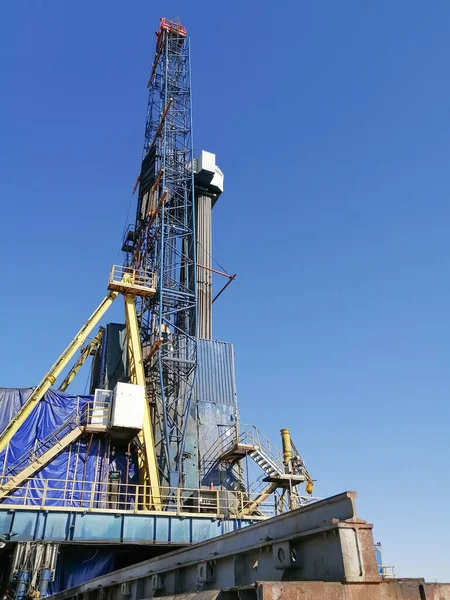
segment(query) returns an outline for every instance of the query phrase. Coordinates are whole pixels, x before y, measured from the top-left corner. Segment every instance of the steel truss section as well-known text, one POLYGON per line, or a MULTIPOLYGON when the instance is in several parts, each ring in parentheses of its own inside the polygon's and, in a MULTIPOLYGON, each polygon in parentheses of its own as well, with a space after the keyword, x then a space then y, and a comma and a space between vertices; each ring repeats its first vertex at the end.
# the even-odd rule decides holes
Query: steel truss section
POLYGON ((157 295, 153 298, 140 298, 138 308, 140 331, 146 364, 149 399, 155 414, 155 443, 162 480, 171 486, 181 485, 180 476, 183 472, 183 452, 196 372, 197 299, 195 270, 196 258, 192 159, 191 90, 189 41, 180 25, 163 20, 157 38, 156 54, 150 84, 142 168, 139 187, 139 198, 134 237, 135 245, 130 262, 133 266, 151 270, 157 274, 157 295))

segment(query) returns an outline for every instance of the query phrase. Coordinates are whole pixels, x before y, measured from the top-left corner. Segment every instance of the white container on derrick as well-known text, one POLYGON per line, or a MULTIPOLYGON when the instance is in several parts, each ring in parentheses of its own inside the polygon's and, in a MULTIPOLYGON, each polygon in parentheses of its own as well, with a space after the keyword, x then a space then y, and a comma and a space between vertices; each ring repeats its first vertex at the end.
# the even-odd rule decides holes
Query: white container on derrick
POLYGON ((144 386, 120 382, 114 387, 112 403, 110 421, 110 428, 116 428, 141 430, 143 425, 145 402, 145 391, 144 386))

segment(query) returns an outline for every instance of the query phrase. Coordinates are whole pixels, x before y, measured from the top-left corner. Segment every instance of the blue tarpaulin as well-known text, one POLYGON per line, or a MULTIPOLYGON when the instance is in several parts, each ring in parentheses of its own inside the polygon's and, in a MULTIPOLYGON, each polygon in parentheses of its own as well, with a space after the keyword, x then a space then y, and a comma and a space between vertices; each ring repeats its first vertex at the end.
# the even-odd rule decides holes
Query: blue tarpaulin
MULTIPOLYGON (((111 470, 119 470, 124 482, 126 469, 126 458, 124 449, 117 449, 113 456, 109 450, 109 439, 103 434, 91 436, 87 434, 80 437, 40 470, 28 481, 18 488, 3 501, 4 504, 16 504, 41 505, 44 492, 46 506, 105 507, 107 498, 108 475, 111 470), (45 490, 45 480, 49 483, 45 490), (92 492, 93 483, 97 484, 92 492)), ((35 449, 40 456, 54 441, 51 436, 60 431, 59 439, 69 431, 74 415, 83 413, 87 403, 92 402, 94 397, 69 394, 49 389, 11 440, 9 447, 0 454, 0 473, 3 477, 13 476, 31 462, 31 452, 35 449), (50 439, 48 446, 39 451, 44 439, 50 439)), ((31 389, 16 389, 0 388, 0 432, 4 429, 31 393, 31 389)), ((136 458, 133 454, 130 458, 128 481, 131 485, 137 482, 136 458)), ((122 502, 126 499, 122 496, 122 502)))
MULTIPOLYGON (((32 479, 11 494, 3 503, 17 503, 26 495, 26 504, 33 505, 40 504, 44 488, 44 480, 51 480, 51 492, 47 499, 46 504, 62 505, 64 488, 66 488, 66 497, 79 500, 79 494, 75 493, 80 486, 71 482, 85 480, 91 482, 98 479, 96 472, 102 471, 98 463, 104 460, 105 451, 101 451, 102 440, 96 440, 91 445, 88 457, 86 453, 88 440, 80 438, 64 450, 36 474, 32 479)), ((49 437, 53 432, 57 431, 78 412, 82 412, 88 402, 93 398, 89 396, 79 396, 49 390, 40 401, 12 439, 8 447, 0 455, 1 475, 14 475, 31 461, 30 451, 39 447, 39 442, 49 437)), ((0 430, 3 430, 11 419, 31 393, 32 389, 10 389, 0 388, 0 430)))
MULTIPOLYGON (((114 452, 110 452, 109 439, 105 434, 82 435, 25 483, 3 500, 1 504, 41 505, 45 493, 45 506, 88 507, 102 508, 106 506, 109 471, 120 471, 123 483, 127 466, 127 458, 124 449, 117 448, 114 452), (92 494, 93 481, 97 483, 92 494)), ((76 395, 49 390, 40 401, 14 436, 6 450, 0 453, 0 475, 5 481, 9 475, 14 475, 31 462, 31 451, 38 449, 43 440, 49 439, 48 446, 52 443, 52 436, 58 431, 60 439, 71 427, 65 424, 74 422, 73 416, 82 414, 87 404, 93 401, 93 396, 76 395)), ((55 593, 112 571, 115 567, 115 553, 106 549, 98 550, 87 547, 78 546, 73 548, 63 547, 58 561, 54 582, 50 582, 50 592, 55 593)), ((32 392, 31 388, 19 389, 0 388, 0 433, 5 428, 32 392)), ((128 483, 133 484, 138 483, 137 459, 134 453, 129 459, 128 483)), ((119 501, 128 500, 123 489, 119 501)))
POLYGON ((54 581, 49 583, 49 593, 53 594, 58 592, 81 584, 89 580, 111 572, 115 567, 115 555, 111 551, 85 547, 69 548, 61 548, 60 555, 58 561, 54 581))

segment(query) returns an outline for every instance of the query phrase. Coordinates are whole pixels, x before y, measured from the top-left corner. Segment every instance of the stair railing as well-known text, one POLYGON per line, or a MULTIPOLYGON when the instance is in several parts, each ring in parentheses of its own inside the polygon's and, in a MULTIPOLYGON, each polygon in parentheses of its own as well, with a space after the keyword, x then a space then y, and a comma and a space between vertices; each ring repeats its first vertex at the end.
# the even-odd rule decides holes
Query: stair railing
POLYGON ((75 410, 65 421, 42 440, 37 440, 37 443, 31 448, 25 452, 10 466, 6 466, 2 475, 2 483, 5 478, 9 479, 15 476, 30 464, 36 460, 71 431, 78 426, 86 425, 93 413, 92 403, 87 403, 80 412, 78 405, 75 410))

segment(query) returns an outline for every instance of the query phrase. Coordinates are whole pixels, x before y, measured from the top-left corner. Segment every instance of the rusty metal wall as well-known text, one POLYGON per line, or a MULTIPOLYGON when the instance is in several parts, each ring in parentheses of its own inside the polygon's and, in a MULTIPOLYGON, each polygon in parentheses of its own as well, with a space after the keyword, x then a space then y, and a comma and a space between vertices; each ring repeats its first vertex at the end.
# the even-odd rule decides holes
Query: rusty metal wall
MULTIPOLYGON (((344 584, 332 582, 267 582, 261 583, 256 586, 255 600, 378 600, 450 600, 450 584, 442 584, 426 583, 422 580, 394 580, 387 582, 373 584, 369 583, 344 584)), ((218 600, 222 599, 218 595, 218 600)))

